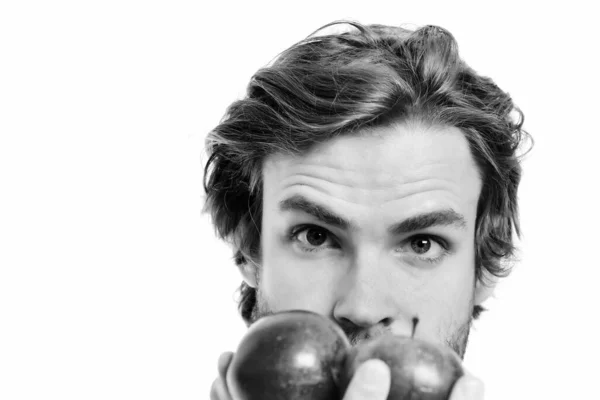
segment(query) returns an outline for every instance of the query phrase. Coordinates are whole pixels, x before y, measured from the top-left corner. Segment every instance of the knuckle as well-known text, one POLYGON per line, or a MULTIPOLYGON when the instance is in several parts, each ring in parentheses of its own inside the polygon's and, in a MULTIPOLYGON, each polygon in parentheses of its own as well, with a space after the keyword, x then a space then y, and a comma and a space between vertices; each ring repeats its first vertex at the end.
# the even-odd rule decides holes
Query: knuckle
POLYGON ((220 376, 224 378, 227 372, 227 370, 230 364, 233 357, 233 353, 231 352, 226 352, 221 354, 218 360, 218 371, 220 376))

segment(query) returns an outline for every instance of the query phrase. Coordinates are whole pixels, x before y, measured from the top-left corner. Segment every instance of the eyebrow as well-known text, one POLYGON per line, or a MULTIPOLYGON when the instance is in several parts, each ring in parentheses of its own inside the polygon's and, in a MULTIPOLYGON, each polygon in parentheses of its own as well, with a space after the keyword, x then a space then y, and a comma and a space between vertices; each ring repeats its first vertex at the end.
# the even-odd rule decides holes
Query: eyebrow
POLYGON ((465 217, 449 207, 448 209, 443 210, 419 214, 411 217, 397 224, 392 225, 388 230, 389 233, 397 235, 415 231, 422 230, 432 227, 439 226, 450 226, 465 231, 467 226, 465 217))
POLYGON ((281 211, 298 211, 306 213, 327 224, 342 229, 347 229, 353 225, 350 222, 339 216, 325 207, 311 201, 300 195, 296 195, 280 202, 279 205, 281 211))
MULTIPOLYGON (((451 226, 465 231, 467 225, 464 216, 452 209, 446 209, 420 214, 412 216, 401 222, 393 225, 387 231, 393 235, 398 235, 425 229, 436 226, 451 226)), ((281 211, 299 211, 310 215, 322 222, 340 229, 347 229, 354 226, 351 222, 337 215, 332 211, 324 206, 311 201, 300 195, 296 195, 281 201, 279 204, 281 211)))

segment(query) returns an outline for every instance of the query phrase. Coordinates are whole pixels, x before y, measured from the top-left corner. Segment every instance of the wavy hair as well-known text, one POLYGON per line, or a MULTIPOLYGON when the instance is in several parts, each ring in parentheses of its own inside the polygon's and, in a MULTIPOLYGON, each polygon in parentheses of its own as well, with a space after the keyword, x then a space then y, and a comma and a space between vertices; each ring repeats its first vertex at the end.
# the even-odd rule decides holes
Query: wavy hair
MULTIPOLYGON (((315 32, 336 24, 348 24, 355 28, 339 34, 312 35, 283 52, 269 65, 256 72, 249 83, 246 96, 230 105, 220 124, 209 133, 206 140, 207 161, 204 173, 205 211, 210 213, 218 236, 234 245, 236 265, 252 262, 259 264, 262 210, 262 163, 271 153, 304 154, 313 146, 337 136, 398 120, 415 119, 430 123, 457 127, 464 133, 483 182, 478 204, 475 233, 476 279, 484 280, 483 270, 496 277, 506 277, 510 272, 515 253, 513 233, 520 237, 517 200, 517 191, 521 176, 521 163, 518 149, 530 136, 522 129, 523 115, 506 92, 502 91, 491 79, 479 75, 459 58, 457 43, 449 32, 437 26, 426 26, 415 30, 379 25, 362 25, 355 22, 341 21, 326 25, 315 32)), ((255 289, 243 283, 240 288, 239 311, 248 325, 257 302, 255 289)), ((472 316, 476 319, 484 309, 475 305, 472 316)))

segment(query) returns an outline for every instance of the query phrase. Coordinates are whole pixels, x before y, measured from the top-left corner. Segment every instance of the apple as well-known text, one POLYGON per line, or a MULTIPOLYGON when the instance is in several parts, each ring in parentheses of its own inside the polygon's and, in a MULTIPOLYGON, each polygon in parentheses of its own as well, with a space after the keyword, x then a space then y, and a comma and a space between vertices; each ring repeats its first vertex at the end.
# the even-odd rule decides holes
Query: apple
POLYGON ((227 371, 226 382, 233 400, 333 400, 339 398, 339 390, 338 381, 343 359, 350 346, 348 339, 341 328, 336 323, 322 315, 306 311, 294 310, 265 316, 252 324, 240 343, 227 371))
POLYGON ((411 337, 392 335, 385 335, 361 343, 347 352, 340 380, 342 395, 347 388, 353 375, 359 366, 368 359, 379 359, 383 361, 389 366, 391 373, 391 386, 387 400, 447 400, 455 383, 464 373, 460 358, 452 349, 411 337))

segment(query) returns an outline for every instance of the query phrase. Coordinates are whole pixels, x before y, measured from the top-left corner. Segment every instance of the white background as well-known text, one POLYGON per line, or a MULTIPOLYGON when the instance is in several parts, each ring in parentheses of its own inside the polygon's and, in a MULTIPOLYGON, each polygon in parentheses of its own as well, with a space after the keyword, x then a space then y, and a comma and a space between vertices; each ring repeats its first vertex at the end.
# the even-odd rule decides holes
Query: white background
POLYGON ((324 24, 343 17, 367 23, 404 24, 437 24, 450 30, 458 40, 462 55, 478 72, 493 77, 525 112, 527 128, 537 143, 527 160, 520 195, 523 232, 521 262, 500 288, 473 333, 465 365, 486 383, 488 399, 594 398, 597 394, 599 274, 598 195, 598 37, 593 9, 578 1, 532 6, 524 2, 390 1, 335 2, 322 0, 297 2, 107 1, 22 1, 2 1, 0 12, 0 399, 207 399, 219 353, 234 348, 246 329, 237 313, 234 293, 240 282, 228 249, 214 238, 208 219, 202 215, 202 141, 232 101, 243 95, 249 77, 278 53, 324 24))

